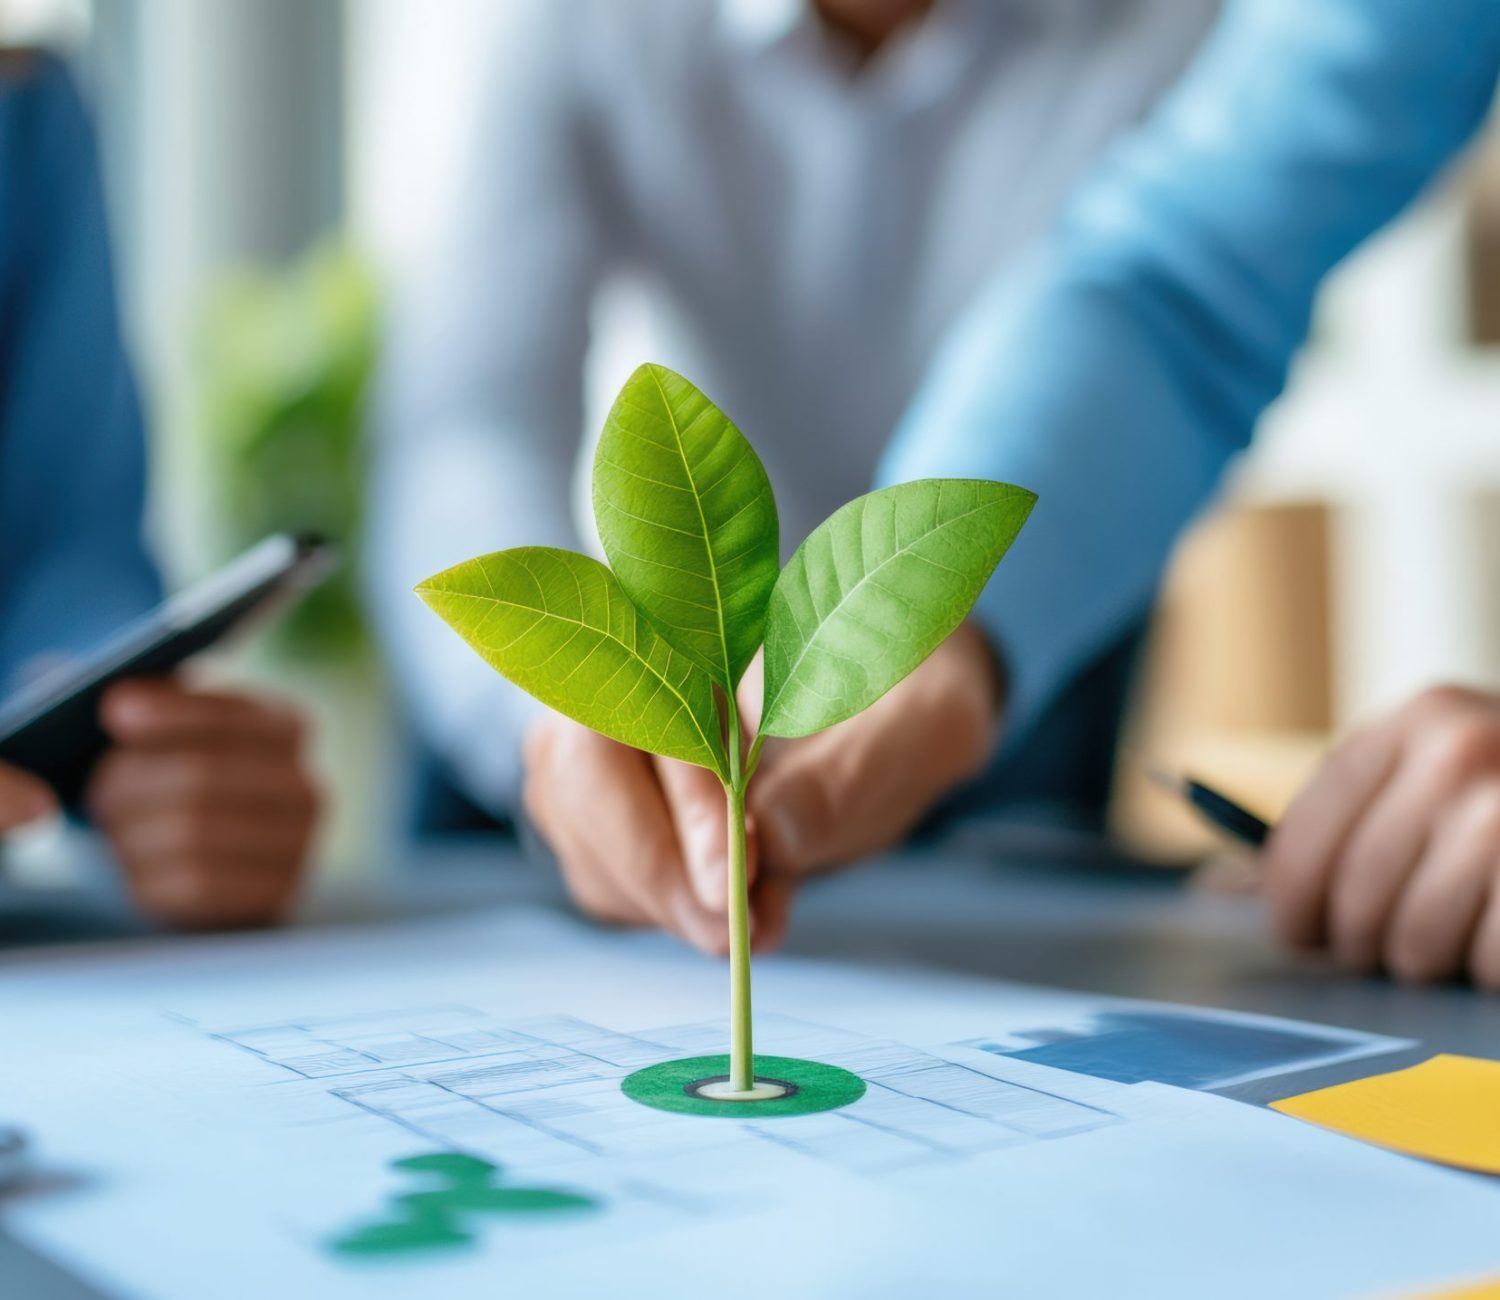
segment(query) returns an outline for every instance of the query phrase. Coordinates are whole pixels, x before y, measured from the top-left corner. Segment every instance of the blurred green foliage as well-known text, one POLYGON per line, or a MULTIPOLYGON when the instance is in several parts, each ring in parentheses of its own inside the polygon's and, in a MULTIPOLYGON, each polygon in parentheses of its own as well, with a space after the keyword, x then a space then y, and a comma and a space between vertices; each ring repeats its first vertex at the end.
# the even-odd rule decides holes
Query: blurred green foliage
POLYGON ((291 267, 273 271, 237 270, 226 274, 209 295, 203 340, 203 412, 216 507, 215 529, 226 557, 276 531, 318 532, 340 543, 344 561, 336 576, 301 602, 276 628, 274 647, 288 657, 325 662, 363 655, 368 644, 358 598, 359 549, 364 497, 366 400, 375 364, 378 332, 377 296, 370 268, 359 255, 343 245, 324 245, 291 267))

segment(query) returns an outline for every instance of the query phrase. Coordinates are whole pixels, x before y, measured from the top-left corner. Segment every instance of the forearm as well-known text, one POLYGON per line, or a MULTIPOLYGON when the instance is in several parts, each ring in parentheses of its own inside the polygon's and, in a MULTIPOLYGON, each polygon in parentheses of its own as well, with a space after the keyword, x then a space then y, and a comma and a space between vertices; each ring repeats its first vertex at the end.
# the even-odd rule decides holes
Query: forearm
POLYGON ((1336 261, 1405 206, 1468 138, 1486 112, 1500 64, 1500 13, 1474 0, 1238 0, 1185 80, 1140 133, 1124 143, 1075 198, 1057 233, 1028 269, 990 288, 940 352, 881 469, 883 483, 921 475, 966 474, 1010 480, 1038 492, 1037 510, 977 608, 1010 668, 1009 730, 1018 737, 1057 690, 1148 601, 1174 538, 1202 505, 1282 384, 1291 356, 1304 340, 1317 286, 1336 261))
POLYGON ((1031 268, 982 305, 940 361, 881 466, 883 483, 925 476, 982 477, 1017 483, 1038 492, 1038 506, 974 609, 974 620, 985 630, 1001 659, 1005 673, 1004 730, 1008 741, 1020 738, 1061 687, 1147 607, 1175 537, 1213 491, 1231 458, 1247 441, 1258 405, 1274 396, 1274 378, 1213 420, 1183 373, 1193 357, 1169 346, 1132 313, 1127 300, 1109 285, 1069 279, 1065 257, 1031 268), (990 389, 989 358, 1022 354, 1033 360, 1024 368, 1009 369, 1003 390, 990 389))

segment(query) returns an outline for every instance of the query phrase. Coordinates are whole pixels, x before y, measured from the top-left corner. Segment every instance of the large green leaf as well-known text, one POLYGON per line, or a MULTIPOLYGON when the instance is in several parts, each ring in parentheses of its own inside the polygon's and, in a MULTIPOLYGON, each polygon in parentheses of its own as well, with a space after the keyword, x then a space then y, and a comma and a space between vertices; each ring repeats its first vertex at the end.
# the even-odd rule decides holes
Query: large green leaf
POLYGON ((722 775, 724 770, 716 709, 709 677, 658 635, 630 601, 612 573, 595 559, 553 548, 524 547, 486 555, 460 564, 421 583, 416 592, 501 674, 555 710, 623 744, 713 769, 722 775))
POLYGON ((767 601, 779 570, 777 511, 768 478, 754 450, 727 417, 693 384, 665 367, 645 364, 632 375, 611 410, 600 439, 593 469, 594 511, 603 548, 624 589, 668 641, 732 690, 760 645, 767 601))
POLYGON ((783 571, 772 593, 765 630, 765 700, 761 733, 794 738, 829 727, 862 711, 918 666, 962 622, 1037 499, 1025 489, 983 480, 923 480, 873 492, 840 508, 807 538, 783 571))

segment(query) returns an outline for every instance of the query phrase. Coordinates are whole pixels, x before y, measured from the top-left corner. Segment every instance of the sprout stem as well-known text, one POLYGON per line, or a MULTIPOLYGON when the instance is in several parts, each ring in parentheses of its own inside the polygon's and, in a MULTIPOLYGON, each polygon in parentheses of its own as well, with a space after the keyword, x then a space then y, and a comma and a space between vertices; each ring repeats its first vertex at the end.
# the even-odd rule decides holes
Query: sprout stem
POLYGON ((745 816, 745 789, 749 772, 741 773, 741 734, 738 708, 731 692, 728 701, 728 738, 729 779, 725 784, 727 806, 728 906, 729 950, 731 982, 731 1052, 730 1085, 734 1091, 750 1091, 755 1084, 752 1041, 750 948, 745 816))
POLYGON ((728 882, 731 995, 731 1048, 730 1085, 736 1091, 749 1091, 754 1085, 754 1070, 751 1017, 751 971, 744 801, 744 790, 736 785, 727 787, 729 878, 728 882))

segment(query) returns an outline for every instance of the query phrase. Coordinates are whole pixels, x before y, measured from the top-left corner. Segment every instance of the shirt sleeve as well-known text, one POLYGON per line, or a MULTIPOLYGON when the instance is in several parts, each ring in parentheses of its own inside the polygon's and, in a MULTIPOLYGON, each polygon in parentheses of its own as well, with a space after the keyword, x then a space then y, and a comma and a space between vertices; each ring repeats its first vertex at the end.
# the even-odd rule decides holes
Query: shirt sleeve
POLYGON ((145 456, 140 405, 121 337, 95 140, 82 101, 61 63, 44 58, 4 92, 0 193, 9 208, 2 262, 6 297, 0 304, 0 692, 16 685, 52 659, 85 652, 153 605, 160 595, 158 574, 142 538, 145 456))
POLYGON ((549 0, 504 33, 461 169, 463 179, 433 243, 438 255, 412 277, 412 291, 396 302, 381 396, 369 566, 373 615, 420 735, 454 768, 471 796, 494 811, 514 810, 520 784, 520 737, 543 707, 502 679, 411 593, 414 583, 478 554, 527 543, 582 548, 571 510, 572 476, 582 430, 583 374, 591 300, 607 257, 598 212, 602 200, 565 17, 574 7, 549 0))
POLYGON ((1064 684, 1147 606, 1174 539, 1214 490, 1227 463, 1249 441, 1257 417, 1283 387, 1290 358, 1306 337, 1315 291, 1335 262, 1402 210, 1475 131, 1490 104, 1500 66, 1500 7, 1475 0, 1234 0, 1181 84, 1076 194, 1054 235, 1023 267, 987 288, 941 348, 881 465, 884 483, 926 476, 976 476, 1016 482, 1040 495, 1031 520, 983 594, 975 612, 1008 662, 1008 743, 1015 743, 1064 684))

